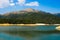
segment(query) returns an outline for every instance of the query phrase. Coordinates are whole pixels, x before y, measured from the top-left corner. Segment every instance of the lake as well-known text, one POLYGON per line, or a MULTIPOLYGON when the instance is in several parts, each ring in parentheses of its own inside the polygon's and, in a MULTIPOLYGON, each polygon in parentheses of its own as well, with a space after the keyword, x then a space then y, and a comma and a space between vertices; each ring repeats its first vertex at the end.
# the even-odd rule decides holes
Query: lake
POLYGON ((28 26, 3 26, 5 27, 1 26, 0 27, 0 40, 60 40, 60 31, 56 30, 56 28, 57 26, 52 25, 50 26, 36 26, 32 27, 28 26))

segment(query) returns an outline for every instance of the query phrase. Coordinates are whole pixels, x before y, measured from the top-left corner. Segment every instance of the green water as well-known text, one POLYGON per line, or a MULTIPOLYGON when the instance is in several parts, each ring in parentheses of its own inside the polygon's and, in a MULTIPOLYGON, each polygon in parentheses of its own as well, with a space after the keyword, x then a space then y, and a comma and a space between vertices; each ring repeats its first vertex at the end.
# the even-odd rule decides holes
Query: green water
POLYGON ((21 26, 10 26, 6 27, 0 26, 0 40, 60 40, 60 31, 56 30, 56 27, 58 26, 54 26, 50 25, 52 26, 37 26, 33 27, 21 26))

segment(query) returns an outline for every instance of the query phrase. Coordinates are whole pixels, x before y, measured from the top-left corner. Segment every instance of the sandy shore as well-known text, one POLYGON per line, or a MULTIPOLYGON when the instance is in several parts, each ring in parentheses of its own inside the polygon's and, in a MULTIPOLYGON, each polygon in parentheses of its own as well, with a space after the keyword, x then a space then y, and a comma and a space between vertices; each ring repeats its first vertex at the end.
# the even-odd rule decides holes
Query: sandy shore
POLYGON ((60 31, 60 26, 57 26, 56 29, 60 31))
MULTIPOLYGON (((14 25, 19 26, 35 26, 46 25, 51 25, 49 24, 0 24, 0 26, 16 26, 14 25)), ((54 25, 54 24, 53 23, 53 25, 54 25)), ((56 25, 56 24, 55 23, 55 25, 56 25)))
POLYGON ((34 26, 45 25, 49 25, 47 24, 0 24, 0 26, 14 26, 12 25, 21 26, 34 26))

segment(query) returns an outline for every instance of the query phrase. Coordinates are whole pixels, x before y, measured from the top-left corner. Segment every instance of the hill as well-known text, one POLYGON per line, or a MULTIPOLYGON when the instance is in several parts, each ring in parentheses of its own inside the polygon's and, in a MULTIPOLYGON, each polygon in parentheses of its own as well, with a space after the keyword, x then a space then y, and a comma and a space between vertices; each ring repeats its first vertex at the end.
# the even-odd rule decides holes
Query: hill
POLYGON ((60 17, 60 13, 57 13, 53 15, 56 15, 54 16, 60 17))
POLYGON ((28 8, 29 9, 25 9, 20 11, 15 12, 7 13, 3 15, 0 15, 0 23, 5 23, 16 24, 20 24, 24 23, 25 24, 29 24, 34 23, 32 24, 36 23, 40 23, 53 24, 60 24, 60 17, 58 17, 50 13, 42 12, 44 11, 39 11, 34 9, 28 8))

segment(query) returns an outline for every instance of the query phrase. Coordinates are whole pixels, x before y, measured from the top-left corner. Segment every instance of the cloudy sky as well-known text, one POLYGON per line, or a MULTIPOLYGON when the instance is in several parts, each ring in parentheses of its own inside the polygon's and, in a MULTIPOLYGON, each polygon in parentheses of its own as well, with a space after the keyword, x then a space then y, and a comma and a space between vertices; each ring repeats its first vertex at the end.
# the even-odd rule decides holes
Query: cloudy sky
POLYGON ((31 8, 44 11, 54 13, 59 13, 60 11, 60 0, 0 0, 0 14, 3 14, 8 12, 17 11, 28 8, 31 8))

